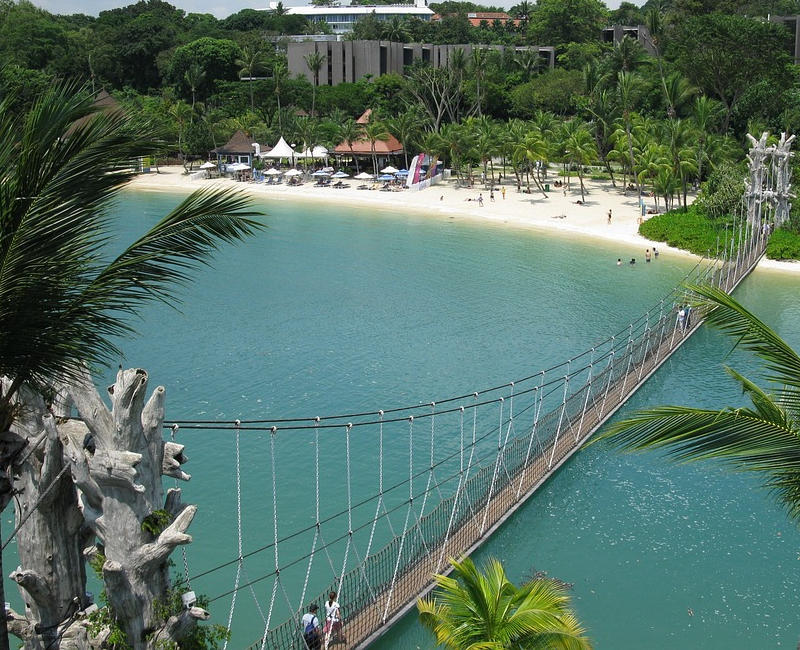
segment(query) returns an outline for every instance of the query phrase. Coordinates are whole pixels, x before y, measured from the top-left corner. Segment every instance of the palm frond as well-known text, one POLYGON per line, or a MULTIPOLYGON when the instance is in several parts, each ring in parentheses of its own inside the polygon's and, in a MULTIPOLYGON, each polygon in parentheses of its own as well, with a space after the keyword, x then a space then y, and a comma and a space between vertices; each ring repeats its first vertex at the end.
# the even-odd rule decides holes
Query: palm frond
POLYGON ((754 353, 764 361, 768 373, 766 378, 782 387, 782 393, 775 399, 781 404, 794 410, 800 409, 800 357, 776 332, 725 292, 717 288, 704 285, 691 285, 687 287, 701 298, 700 304, 709 308, 706 318, 706 322, 736 339, 735 347, 739 346, 754 353))
POLYGON ((130 318, 145 301, 156 299, 176 302, 175 288, 190 281, 190 271, 205 263, 221 244, 241 240, 259 228, 246 197, 229 192, 200 191, 192 195, 107 266, 102 256, 111 226, 109 205, 132 176, 132 160, 153 150, 156 144, 148 131, 121 112, 97 111, 90 94, 70 84, 55 84, 24 117, 10 116, 8 103, 0 103, 0 160, 9 163, 0 167, 0 374, 24 380, 39 388, 55 377, 73 374, 86 362, 92 365, 106 363, 120 354, 112 339, 132 332, 130 318))

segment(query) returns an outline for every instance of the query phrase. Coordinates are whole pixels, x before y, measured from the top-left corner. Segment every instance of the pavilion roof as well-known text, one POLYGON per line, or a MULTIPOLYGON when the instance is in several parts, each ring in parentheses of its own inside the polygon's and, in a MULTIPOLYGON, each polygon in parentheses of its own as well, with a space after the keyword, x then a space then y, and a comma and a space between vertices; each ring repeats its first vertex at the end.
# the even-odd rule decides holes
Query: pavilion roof
POLYGON ((221 154, 252 154, 253 150, 252 143, 252 138, 248 137, 243 131, 237 130, 226 144, 211 151, 214 153, 221 154))

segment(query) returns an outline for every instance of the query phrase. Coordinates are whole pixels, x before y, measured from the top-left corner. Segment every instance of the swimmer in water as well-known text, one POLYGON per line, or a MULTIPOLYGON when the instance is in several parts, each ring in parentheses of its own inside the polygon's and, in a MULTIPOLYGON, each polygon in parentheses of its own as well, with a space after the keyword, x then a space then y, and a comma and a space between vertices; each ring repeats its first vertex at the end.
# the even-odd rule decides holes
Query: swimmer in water
POLYGON ((621 266, 622 264, 621 258, 618 258, 618 259, 616 263, 617 266, 621 266))

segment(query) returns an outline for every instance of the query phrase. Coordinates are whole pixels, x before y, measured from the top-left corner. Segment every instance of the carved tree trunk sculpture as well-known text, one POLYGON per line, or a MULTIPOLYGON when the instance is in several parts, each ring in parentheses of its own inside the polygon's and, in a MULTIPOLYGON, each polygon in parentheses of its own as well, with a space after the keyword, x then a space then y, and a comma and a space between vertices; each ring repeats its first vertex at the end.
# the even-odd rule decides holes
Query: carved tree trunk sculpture
POLYGON ((183 446, 163 441, 161 433, 164 415, 165 388, 158 386, 146 404, 147 373, 140 369, 119 370, 115 384, 108 389, 112 406, 110 410, 99 396, 89 376, 66 387, 66 393, 79 412, 88 430, 88 436, 74 429, 64 436, 74 479, 80 491, 80 503, 85 520, 102 544, 100 548, 105 557, 103 572, 109 603, 134 650, 154 647, 156 640, 176 639, 188 633, 198 619, 208 619, 208 613, 198 607, 179 612, 180 626, 174 620, 162 621, 155 610, 159 600, 163 603, 169 584, 168 557, 177 546, 190 543, 193 539, 185 533, 196 513, 196 506, 181 503, 180 490, 170 489, 165 502, 161 475, 187 480, 191 477, 181 470, 183 446), (155 534, 142 526, 146 518, 160 510, 168 511, 170 523, 155 534))
POLYGON ((10 576, 18 585, 25 604, 25 614, 9 611, 9 630, 25 642, 25 647, 34 650, 58 648, 58 638, 87 635, 76 630, 68 636, 65 631, 87 605, 85 565, 82 553, 85 537, 82 533, 83 519, 78 507, 76 490, 65 468, 62 443, 59 438, 55 420, 40 396, 23 387, 19 391, 16 402, 17 415, 11 431, 29 443, 18 455, 13 470, 17 522, 28 517, 16 536, 20 565, 10 576))

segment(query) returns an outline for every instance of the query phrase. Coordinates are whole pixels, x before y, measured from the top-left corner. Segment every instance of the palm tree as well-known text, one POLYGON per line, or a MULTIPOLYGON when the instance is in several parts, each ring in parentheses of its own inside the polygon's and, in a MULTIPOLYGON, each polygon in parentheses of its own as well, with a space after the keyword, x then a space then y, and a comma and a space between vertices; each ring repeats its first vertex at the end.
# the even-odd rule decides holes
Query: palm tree
MULTIPOLYGON (((629 163, 631 169, 635 169, 635 163, 633 149, 632 126, 632 117, 633 105, 639 85, 639 78, 633 73, 621 71, 617 77, 617 90, 625 132, 626 141, 628 149, 629 163)), ((641 196, 641 185, 637 176, 635 176, 637 185, 638 194, 641 196)))
POLYGON ((354 119, 350 118, 341 124, 338 131, 338 139, 340 143, 345 143, 350 150, 356 166, 356 174, 360 173, 357 156, 356 158, 353 149, 353 143, 359 140, 363 135, 362 125, 356 122, 354 119))
POLYGON ((382 39, 394 42, 399 42, 404 43, 408 41, 409 37, 409 33, 406 20, 403 19, 398 16, 393 16, 383 23, 381 35, 382 39))
POLYGON ((253 85, 254 75, 262 69, 265 64, 265 55, 262 49, 245 46, 242 50, 242 57, 236 60, 236 64, 240 67, 239 73, 240 77, 246 75, 249 79, 251 112, 254 110, 254 106, 253 85))
POLYGON ((460 561, 450 560, 453 570, 452 576, 434 575, 438 589, 432 599, 419 599, 417 603, 421 623, 434 633, 437 644, 454 649, 485 649, 489 650, 546 648, 556 650, 589 650, 592 646, 569 606, 570 600, 563 585, 552 579, 535 579, 518 587, 509 581, 500 562, 493 559, 489 561, 484 571, 479 571, 470 557, 460 561))
POLYGON ((403 146, 405 164, 406 170, 409 164, 408 157, 408 150, 414 138, 421 130, 424 120, 415 106, 387 121, 386 125, 390 133, 396 137, 403 146))
POLYGON ((191 106, 192 112, 191 122, 193 122, 196 100, 196 91, 205 79, 206 74, 201 65, 197 63, 192 63, 184 74, 184 79, 190 88, 192 97, 192 102, 191 106))
POLYGON ((175 122, 178 129, 178 153, 185 167, 186 160, 183 151, 183 135, 186 127, 187 121, 191 121, 193 114, 192 109, 184 100, 179 100, 171 105, 168 112, 175 122))
POLYGON ((276 57, 274 61, 272 70, 274 83, 274 92, 276 97, 277 105, 278 128, 281 136, 283 129, 282 120, 281 98, 281 94, 283 83, 288 77, 288 66, 284 57, 276 57))
POLYGON ((662 79, 662 88, 667 106, 667 117, 671 119, 676 117, 680 109, 688 103, 697 92, 697 91, 680 72, 674 71, 666 77, 662 79))
POLYGON ((375 175, 377 176, 378 173, 377 158, 375 151, 375 143, 379 140, 383 141, 388 139, 390 135, 384 123, 377 120, 371 120, 363 126, 363 130, 364 134, 370 142, 371 148, 371 153, 375 175))
POLYGON ((538 68, 541 62, 541 58, 538 52, 530 49, 526 49, 517 52, 514 58, 515 63, 523 71, 523 81, 526 82, 530 81, 531 76, 538 68))
POLYGON ((752 408, 700 409, 682 406, 666 406, 644 410, 615 425, 601 437, 625 449, 667 449, 670 457, 680 462, 717 459, 737 470, 757 472, 765 478, 765 483, 795 521, 800 521, 800 387, 800 356, 775 332, 733 298, 717 288, 690 286, 700 299, 698 306, 708 310, 705 322, 732 337, 736 342, 736 346, 752 352, 762 360, 766 373, 764 377, 773 391, 767 392, 728 366, 726 370, 752 402, 752 408))
POLYGON ((566 140, 564 144, 564 153, 566 158, 572 163, 577 165, 581 191, 581 201, 585 202, 585 189, 583 179, 583 167, 597 159, 597 151, 595 143, 589 130, 585 124, 581 124, 570 135, 566 140))
POLYGON ((487 55, 487 50, 478 46, 474 46, 471 52, 470 59, 470 71, 476 83, 476 102, 475 109, 479 117, 482 114, 481 99, 481 81, 485 74, 487 55))
POLYGON ((311 115, 315 116, 315 101, 316 89, 319 84, 320 72, 321 68, 327 57, 327 56, 319 52, 315 51, 304 56, 307 67, 312 74, 313 79, 311 115))
MULTIPOLYGON (((9 432, 20 412, 15 403, 23 390, 50 396, 55 382, 70 382, 82 377, 87 365, 91 368, 115 363, 121 356, 118 340, 134 332, 131 322, 145 302, 160 301, 175 304, 175 287, 190 281, 190 271, 205 263, 221 243, 237 241, 254 232, 260 226, 249 219, 248 199, 229 192, 196 191, 150 230, 109 261, 106 246, 113 224, 107 210, 133 175, 133 160, 151 153, 156 145, 144 127, 122 112, 97 111, 91 94, 70 84, 55 84, 39 97, 27 115, 15 114, 8 103, 0 103, 0 268, 0 376, 7 378, 0 396, 0 430, 9 432)), ((67 564, 80 565, 83 558, 60 558, 54 574, 43 576, 43 582, 64 580, 59 574, 67 564)), ((49 619, 61 622, 77 591, 72 591, 66 603, 54 603, 49 619)), ((27 566, 27 555, 38 549, 19 547, 22 564, 27 566)), ((0 505, 4 508, 12 494, 0 487, 0 505)), ((42 540, 42 545, 60 548, 56 540, 42 540)), ((41 610, 50 606, 38 602, 35 607, 42 618, 41 610)), ((0 636, 4 639, 4 616, 0 636)))

